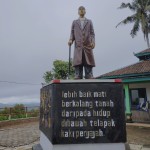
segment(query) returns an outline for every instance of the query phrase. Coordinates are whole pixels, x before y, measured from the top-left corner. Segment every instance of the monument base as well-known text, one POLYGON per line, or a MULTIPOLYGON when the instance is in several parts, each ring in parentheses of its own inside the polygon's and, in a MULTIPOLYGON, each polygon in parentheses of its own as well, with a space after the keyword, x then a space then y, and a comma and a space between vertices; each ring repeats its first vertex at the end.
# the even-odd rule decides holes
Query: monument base
POLYGON ((40 144, 37 150, 54 150, 118 150, 125 150, 126 136, 125 111, 123 92, 123 85, 119 79, 99 80, 94 79, 92 80, 54 80, 49 84, 43 87, 40 92, 41 101, 40 106, 40 129, 41 133, 40 138, 40 144))
MULTIPOLYGON (((113 143, 99 144, 95 143, 91 144, 66 144, 56 145, 52 145, 48 138, 41 132, 40 135, 40 145, 42 148, 41 150, 94 150, 92 149, 97 150, 126 150, 126 147, 124 143, 113 143)), ((34 149, 36 150, 40 150, 41 149, 34 149)))

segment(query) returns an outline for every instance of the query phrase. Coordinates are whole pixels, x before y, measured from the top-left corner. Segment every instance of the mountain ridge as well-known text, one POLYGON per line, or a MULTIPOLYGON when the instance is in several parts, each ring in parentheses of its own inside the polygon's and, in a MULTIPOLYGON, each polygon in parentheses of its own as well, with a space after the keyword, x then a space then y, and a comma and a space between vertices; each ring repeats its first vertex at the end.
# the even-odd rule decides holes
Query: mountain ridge
POLYGON ((17 104, 22 104, 26 107, 39 107, 40 105, 41 104, 37 102, 34 102, 30 103, 10 103, 8 104, 0 103, 0 108, 11 107, 15 106, 17 104))

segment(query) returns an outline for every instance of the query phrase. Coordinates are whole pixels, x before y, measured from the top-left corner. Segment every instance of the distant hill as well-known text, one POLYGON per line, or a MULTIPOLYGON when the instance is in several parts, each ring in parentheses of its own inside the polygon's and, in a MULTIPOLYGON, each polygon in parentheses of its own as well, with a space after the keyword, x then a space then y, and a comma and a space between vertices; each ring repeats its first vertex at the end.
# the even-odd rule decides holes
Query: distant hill
POLYGON ((5 104, 0 103, 0 108, 1 108, 5 107, 5 104))
POLYGON ((0 108, 9 107, 13 107, 15 105, 11 104, 6 104, 0 103, 0 108))
MULTIPOLYGON (((36 107, 40 106, 40 103, 21 103, 19 104, 24 104, 25 107, 36 107)), ((16 106, 14 105, 18 104, 20 103, 8 104, 0 103, 0 108, 11 107, 16 106)))

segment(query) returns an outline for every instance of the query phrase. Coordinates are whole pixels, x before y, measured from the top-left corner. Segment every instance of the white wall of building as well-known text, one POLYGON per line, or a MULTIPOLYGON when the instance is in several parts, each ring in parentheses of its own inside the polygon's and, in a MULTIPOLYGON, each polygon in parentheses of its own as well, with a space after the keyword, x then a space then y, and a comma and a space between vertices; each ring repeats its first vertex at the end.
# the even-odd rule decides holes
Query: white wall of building
POLYGON ((146 88, 147 99, 150 103, 150 83, 138 83, 134 84, 129 84, 129 89, 136 88, 146 88))

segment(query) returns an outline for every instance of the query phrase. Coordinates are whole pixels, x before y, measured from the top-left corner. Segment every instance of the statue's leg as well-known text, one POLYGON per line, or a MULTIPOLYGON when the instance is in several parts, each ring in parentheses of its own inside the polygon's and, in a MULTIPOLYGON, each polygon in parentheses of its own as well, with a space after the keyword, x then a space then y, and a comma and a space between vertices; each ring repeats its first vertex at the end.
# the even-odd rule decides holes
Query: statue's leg
POLYGON ((77 66, 75 66, 75 79, 82 79, 83 77, 83 66, 81 65, 77 66))
POLYGON ((85 67, 84 65, 85 75, 85 79, 93 79, 93 72, 92 68, 94 67, 87 65, 85 67))

